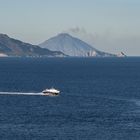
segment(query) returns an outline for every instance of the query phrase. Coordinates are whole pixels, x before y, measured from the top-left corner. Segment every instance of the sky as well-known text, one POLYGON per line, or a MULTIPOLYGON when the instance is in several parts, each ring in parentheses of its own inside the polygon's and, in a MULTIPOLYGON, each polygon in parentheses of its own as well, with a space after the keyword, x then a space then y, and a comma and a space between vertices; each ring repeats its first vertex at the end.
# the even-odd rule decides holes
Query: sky
POLYGON ((127 55, 134 56, 140 56, 140 0, 0 0, 0 33, 8 34, 11 37, 27 42, 34 44, 39 44, 53 36, 57 35, 57 34, 62 32, 66 32, 87 42, 92 45, 96 48, 100 50, 112 53, 118 53, 122 51, 127 55))

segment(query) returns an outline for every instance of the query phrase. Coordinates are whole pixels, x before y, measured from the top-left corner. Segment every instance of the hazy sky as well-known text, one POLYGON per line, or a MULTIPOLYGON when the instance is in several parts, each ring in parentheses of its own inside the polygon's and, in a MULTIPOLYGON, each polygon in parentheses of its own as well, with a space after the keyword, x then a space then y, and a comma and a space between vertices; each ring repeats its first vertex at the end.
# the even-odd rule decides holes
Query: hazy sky
POLYGON ((5 33, 12 37, 34 44, 38 44, 52 36, 53 36, 61 32, 68 32, 86 41, 91 44, 93 44, 95 48, 105 51, 116 53, 123 51, 128 55, 140 55, 140 0, 0 0, 0 33, 5 33))

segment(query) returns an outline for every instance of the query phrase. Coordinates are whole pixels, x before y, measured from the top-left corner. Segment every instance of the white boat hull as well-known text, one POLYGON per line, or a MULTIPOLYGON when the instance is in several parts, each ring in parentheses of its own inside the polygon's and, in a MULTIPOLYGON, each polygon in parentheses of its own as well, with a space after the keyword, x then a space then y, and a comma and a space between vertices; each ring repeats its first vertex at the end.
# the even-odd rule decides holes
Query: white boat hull
POLYGON ((58 96, 58 93, 43 93, 43 95, 50 96, 58 96))

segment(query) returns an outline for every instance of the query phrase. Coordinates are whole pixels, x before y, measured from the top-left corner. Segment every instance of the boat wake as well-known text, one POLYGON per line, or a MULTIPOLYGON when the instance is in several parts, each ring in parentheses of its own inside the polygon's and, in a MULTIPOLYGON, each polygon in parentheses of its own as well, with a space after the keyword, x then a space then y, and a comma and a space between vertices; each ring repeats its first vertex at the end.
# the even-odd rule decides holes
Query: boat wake
POLYGON ((28 95, 32 96, 30 95, 38 96, 45 95, 42 93, 31 93, 17 92, 0 92, 0 95, 25 95, 30 96, 28 95))

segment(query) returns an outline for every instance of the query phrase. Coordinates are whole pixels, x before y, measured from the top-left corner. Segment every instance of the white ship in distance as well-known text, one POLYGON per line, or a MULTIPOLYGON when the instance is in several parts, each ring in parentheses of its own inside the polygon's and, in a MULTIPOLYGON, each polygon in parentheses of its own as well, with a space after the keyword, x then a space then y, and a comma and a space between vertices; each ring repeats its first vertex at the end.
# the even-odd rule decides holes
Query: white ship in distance
POLYGON ((54 88, 49 88, 51 89, 46 89, 41 92, 45 95, 52 96, 56 96, 60 94, 60 91, 59 90, 54 88))

